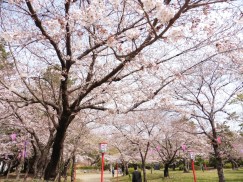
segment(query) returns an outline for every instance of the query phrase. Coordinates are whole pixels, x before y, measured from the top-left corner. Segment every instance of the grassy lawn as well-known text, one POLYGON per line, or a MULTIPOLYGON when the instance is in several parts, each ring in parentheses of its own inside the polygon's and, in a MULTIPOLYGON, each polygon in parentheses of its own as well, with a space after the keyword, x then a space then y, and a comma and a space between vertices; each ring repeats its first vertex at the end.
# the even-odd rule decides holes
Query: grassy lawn
MULTIPOLYGON (((193 175, 192 171, 189 173, 184 173, 181 171, 170 171, 170 178, 163 178, 163 171, 153 171, 153 173, 152 175, 150 171, 147 171, 147 176, 148 182, 160 182, 164 181, 171 182, 193 182, 193 175)), ((196 171, 197 182, 216 182, 218 181, 217 172, 216 170, 211 170, 207 171, 203 171, 205 172, 200 171, 196 171)), ((226 182, 243 182, 243 170, 242 168, 238 170, 225 169, 224 171, 225 177, 226 182)), ((129 176, 125 176, 123 177, 119 177, 118 180, 119 182, 131 182, 131 176, 129 180, 129 176)), ((112 182, 116 182, 117 180, 116 178, 113 178, 112 182)))
MULTIPOLYGON (((163 175, 163 171, 155 171, 151 174, 150 170, 147 171, 147 176, 148 182, 193 182, 193 175, 192 171, 189 173, 184 173, 181 171, 170 171, 170 177, 168 178, 164 178, 163 175)), ((218 182, 217 171, 215 170, 210 170, 204 172, 200 171, 196 171, 197 182, 218 182)), ((238 170, 225 169, 224 171, 226 182, 243 182, 243 168, 241 168, 238 170)), ((131 182, 131 177, 127 176, 119 176, 118 179, 119 182, 131 182)), ((0 177, 0 182, 15 182, 20 181, 20 180, 14 180, 15 176, 13 175, 14 176, 11 175, 9 180, 6 180, 2 177, 0 177)), ((28 179, 27 181, 38 182, 44 182, 41 180, 37 180, 29 178, 28 179)), ((115 176, 113 179, 112 177, 112 182, 117 182, 117 178, 115 176)), ((81 182, 77 178, 76 182, 81 182)), ((70 178, 68 178, 68 182, 70 182, 70 178)), ((23 179, 21 178, 21 182, 23 179)))

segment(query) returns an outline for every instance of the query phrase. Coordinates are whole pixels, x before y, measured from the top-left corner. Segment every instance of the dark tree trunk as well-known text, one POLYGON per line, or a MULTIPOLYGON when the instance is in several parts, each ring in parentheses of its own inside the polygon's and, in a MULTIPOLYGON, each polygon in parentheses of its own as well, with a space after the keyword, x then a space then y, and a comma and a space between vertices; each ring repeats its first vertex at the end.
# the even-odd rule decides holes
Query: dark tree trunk
POLYGON ((7 176, 6 179, 8 179, 12 165, 12 161, 11 160, 8 164, 7 176))
POLYGON ((72 164, 71 177, 71 182, 74 182, 76 178, 76 165, 75 160, 76 162, 76 158, 75 153, 72 158, 72 164))
POLYGON ((25 169, 25 173, 24 180, 22 181, 27 181, 27 179, 29 172, 30 166, 28 158, 26 161, 25 167, 27 167, 26 171, 25 169))
POLYGON ((49 158, 50 150, 53 144, 54 138, 53 134, 54 135, 55 130, 54 127, 51 131, 50 129, 50 134, 48 140, 49 141, 45 144, 42 143, 35 133, 31 133, 32 137, 31 143, 33 148, 33 152, 34 154, 32 158, 30 158, 29 163, 29 172, 34 175, 34 178, 39 178, 39 179, 43 177, 49 158))
POLYGON ((184 165, 184 170, 183 168, 184 173, 189 173, 188 162, 189 161, 185 158, 183 159, 184 165))
POLYGON ((169 177, 169 164, 165 164, 164 171, 164 177, 169 177))
POLYGON ((128 164, 129 163, 126 163, 125 168, 125 174, 128 175, 129 175, 128 164))
POLYGON ((42 159, 41 154, 37 154, 39 155, 37 156, 36 157, 32 165, 31 164, 32 168, 31 166, 34 176, 34 178, 41 178, 43 176, 44 172, 44 166, 46 166, 44 161, 46 160, 42 159))
POLYGON ((236 162, 232 159, 231 158, 232 170, 238 170, 238 166, 237 162, 236 162))
POLYGON ((145 163, 143 159, 142 161, 142 165, 143 177, 143 181, 146 182, 147 182, 146 173, 145 163))
POLYGON ((216 166, 219 180, 219 182, 225 182, 224 174, 223 169, 223 163, 221 155, 220 157, 220 152, 218 146, 218 144, 217 143, 213 143, 213 145, 215 156, 217 162, 216 166))
POLYGON ((72 159, 69 158, 65 161, 64 166, 62 173, 63 178, 64 176, 64 181, 66 182, 67 180, 67 172, 69 168, 70 164, 70 160, 72 159))
POLYGON ((174 165, 173 163, 173 171, 175 171, 176 167, 175 163, 174 165))
POLYGON ((38 164, 37 164, 39 159, 40 153, 37 154, 36 150, 35 152, 34 150, 34 155, 31 160, 30 163, 30 173, 34 174, 34 178, 37 178, 37 170, 38 164))
POLYGON ((213 138, 212 143, 214 151, 214 153, 216 160, 216 165, 219 181, 220 182, 225 182, 224 174, 223 169, 223 161, 221 156, 220 153, 219 147, 220 143, 218 143, 217 137, 218 139, 218 134, 217 134, 214 122, 214 120, 210 120, 211 126, 212 126, 212 130, 213 138))
POLYGON ((1 174, 4 174, 2 175, 7 176, 8 172, 8 167, 5 171, 6 166, 8 166, 9 167, 7 162, 6 161, 2 161, 3 163, 1 174))
POLYGON ((61 156, 63 149, 63 144, 65 139, 66 131, 70 122, 74 117, 71 119, 70 120, 70 115, 65 115, 59 121, 59 125, 57 129, 56 134, 53 145, 53 148, 50 161, 47 166, 46 170, 45 171, 44 180, 50 181, 54 181, 58 173, 58 166, 61 156))
POLYGON ((4 166, 5 161, 4 163, 4 161, 0 161, 1 168, 0 169, 0 174, 3 174, 4 166))
POLYGON ((48 156, 50 151, 51 145, 52 144, 48 145, 40 152, 36 154, 36 156, 35 160, 33 164, 30 165, 34 167, 33 168, 35 178, 42 178, 48 162, 48 156))

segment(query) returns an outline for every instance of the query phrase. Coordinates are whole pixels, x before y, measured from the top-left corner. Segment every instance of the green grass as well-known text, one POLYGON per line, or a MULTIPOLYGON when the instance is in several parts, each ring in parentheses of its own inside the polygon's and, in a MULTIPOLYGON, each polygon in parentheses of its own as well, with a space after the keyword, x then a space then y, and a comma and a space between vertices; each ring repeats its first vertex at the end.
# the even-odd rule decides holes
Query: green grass
MULTIPOLYGON (((148 182, 164 182, 162 181, 171 182, 193 182, 193 175, 192 171, 189 173, 184 173, 181 171, 171 171, 169 172, 170 176, 169 178, 164 178, 163 175, 163 171, 153 171, 153 173, 152 175, 150 171, 147 171, 147 178, 148 182)), ((196 171, 196 174, 197 182, 218 182, 217 170, 210 170, 208 171, 203 171, 205 172, 200 171, 196 171)), ((243 170, 242 168, 238 170, 225 169, 224 172, 226 182, 243 182, 243 170)), ((120 182, 131 182, 131 176, 129 179, 129 176, 125 176, 123 177, 119 177, 118 180, 120 182)), ((115 177, 111 180, 114 182, 118 181, 117 180, 115 177)))

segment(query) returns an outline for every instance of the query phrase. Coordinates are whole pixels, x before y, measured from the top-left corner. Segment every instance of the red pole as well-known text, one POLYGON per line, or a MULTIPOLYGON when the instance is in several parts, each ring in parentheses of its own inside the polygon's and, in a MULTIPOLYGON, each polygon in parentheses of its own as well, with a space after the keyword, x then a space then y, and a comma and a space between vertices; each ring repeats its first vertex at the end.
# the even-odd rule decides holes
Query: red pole
POLYGON ((194 160, 192 158, 192 168, 193 172, 194 182, 196 182, 196 177, 194 165, 194 160))
POLYGON ((104 168, 104 153, 102 153, 102 161, 101 174, 101 182, 103 182, 103 178, 104 168))

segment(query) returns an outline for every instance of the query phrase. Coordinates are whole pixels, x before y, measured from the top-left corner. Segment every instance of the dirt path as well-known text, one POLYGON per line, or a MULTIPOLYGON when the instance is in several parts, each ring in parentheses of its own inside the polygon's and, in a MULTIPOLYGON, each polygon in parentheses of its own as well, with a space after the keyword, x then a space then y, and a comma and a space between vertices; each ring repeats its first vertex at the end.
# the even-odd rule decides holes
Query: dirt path
MULTIPOLYGON (((101 174, 99 173, 87 173, 79 172, 81 173, 77 173, 76 178, 81 180, 83 182, 100 182, 101 174)), ((109 171, 105 171, 104 174, 104 182, 110 182, 111 177, 112 179, 112 175, 109 171)))

